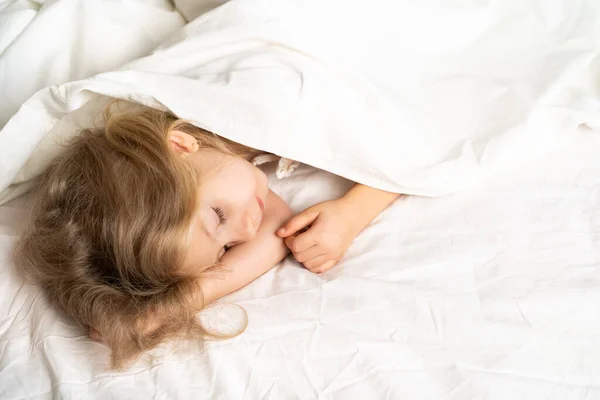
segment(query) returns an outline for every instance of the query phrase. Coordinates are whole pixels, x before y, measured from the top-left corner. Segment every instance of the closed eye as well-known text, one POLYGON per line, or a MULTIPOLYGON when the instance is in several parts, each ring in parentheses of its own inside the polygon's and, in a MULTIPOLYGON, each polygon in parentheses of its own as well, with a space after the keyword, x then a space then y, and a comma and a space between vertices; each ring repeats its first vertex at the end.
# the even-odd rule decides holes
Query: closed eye
POLYGON ((213 210, 217 215, 219 219, 219 224, 222 225, 226 223, 226 220, 225 215, 223 211, 220 207, 213 207, 213 210))

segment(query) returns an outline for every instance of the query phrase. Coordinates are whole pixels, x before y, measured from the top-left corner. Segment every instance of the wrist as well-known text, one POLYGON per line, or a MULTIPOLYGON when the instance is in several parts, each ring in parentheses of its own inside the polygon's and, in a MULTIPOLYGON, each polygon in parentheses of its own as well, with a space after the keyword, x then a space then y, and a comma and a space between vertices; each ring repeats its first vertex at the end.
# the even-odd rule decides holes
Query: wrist
POLYGON ((369 225, 373 218, 370 213, 366 212, 364 205, 361 201, 352 197, 347 197, 345 196, 337 200, 339 206, 343 211, 346 216, 346 221, 348 222, 350 230, 354 232, 356 236, 365 228, 369 225))
POLYGON ((370 224, 372 220, 398 198, 400 194, 388 192, 384 191, 360 184, 356 184, 339 200, 343 207, 348 209, 348 214, 353 223, 361 230, 370 224))

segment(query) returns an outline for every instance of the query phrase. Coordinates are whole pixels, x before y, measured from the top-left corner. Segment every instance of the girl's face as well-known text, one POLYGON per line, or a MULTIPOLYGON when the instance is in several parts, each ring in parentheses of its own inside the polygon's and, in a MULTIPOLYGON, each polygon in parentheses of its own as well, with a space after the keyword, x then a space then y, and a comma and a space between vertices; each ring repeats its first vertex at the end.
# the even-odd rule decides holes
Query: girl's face
POLYGON ((199 173, 198 203, 189 234, 189 248, 185 264, 191 268, 204 267, 214 264, 222 255, 228 247, 250 240, 254 237, 262 221, 267 195, 269 190, 266 174, 246 160, 211 149, 198 148, 194 138, 184 133, 176 131, 171 134, 173 147, 178 151, 185 153, 185 157, 199 173))

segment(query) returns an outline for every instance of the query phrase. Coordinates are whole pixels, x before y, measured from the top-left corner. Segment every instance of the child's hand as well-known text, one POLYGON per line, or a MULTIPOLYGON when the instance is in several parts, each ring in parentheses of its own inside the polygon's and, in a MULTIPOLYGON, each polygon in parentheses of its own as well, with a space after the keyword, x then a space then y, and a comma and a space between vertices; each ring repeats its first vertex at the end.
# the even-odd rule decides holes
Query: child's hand
POLYGON ((400 194, 380 190, 357 183, 340 199, 320 203, 305 210, 301 213, 293 217, 281 228, 277 232, 278 237, 285 238, 285 243, 294 255, 297 261, 301 263, 312 272, 319 273, 329 270, 341 259, 353 240, 375 217, 398 198, 400 194))
POLYGON ((321 273, 330 269, 341 259, 354 239, 365 226, 355 217, 356 210, 351 205, 340 199, 316 204, 293 217, 281 228, 277 231, 277 235, 285 239, 285 243, 292 252, 297 261, 301 263, 312 272, 321 273))

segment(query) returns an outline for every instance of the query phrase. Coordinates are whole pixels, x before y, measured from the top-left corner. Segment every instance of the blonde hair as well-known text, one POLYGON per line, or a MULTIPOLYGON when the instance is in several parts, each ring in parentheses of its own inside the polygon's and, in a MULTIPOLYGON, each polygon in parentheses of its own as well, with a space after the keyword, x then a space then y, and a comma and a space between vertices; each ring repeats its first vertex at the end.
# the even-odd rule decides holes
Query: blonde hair
POLYGON ((175 336, 189 338, 210 335, 197 321, 196 314, 205 305, 197 274, 185 273, 182 267, 187 250, 187 237, 195 205, 199 177, 183 158, 175 155, 168 141, 169 133, 175 129, 193 135, 202 147, 211 148, 250 159, 260 152, 216 136, 168 113, 151 109, 114 112, 109 105, 103 115, 104 129, 85 129, 69 143, 65 151, 45 171, 34 194, 31 225, 16 247, 16 262, 22 274, 38 283, 55 306, 71 317, 84 329, 92 327, 99 331, 111 350, 111 367, 119 370, 142 353, 175 336))

